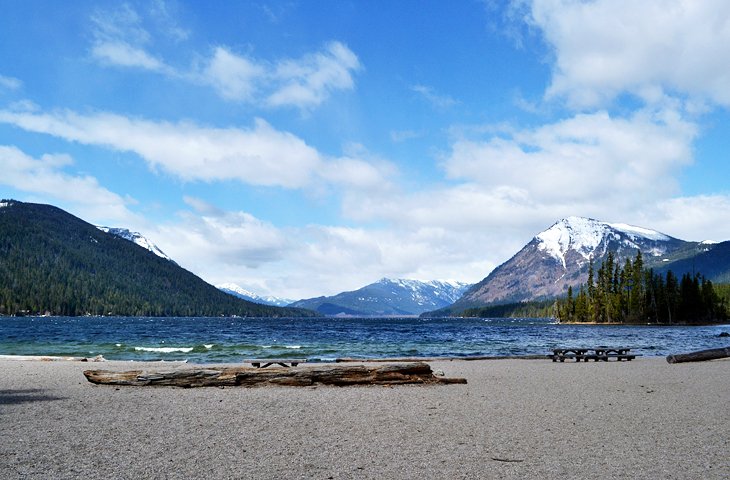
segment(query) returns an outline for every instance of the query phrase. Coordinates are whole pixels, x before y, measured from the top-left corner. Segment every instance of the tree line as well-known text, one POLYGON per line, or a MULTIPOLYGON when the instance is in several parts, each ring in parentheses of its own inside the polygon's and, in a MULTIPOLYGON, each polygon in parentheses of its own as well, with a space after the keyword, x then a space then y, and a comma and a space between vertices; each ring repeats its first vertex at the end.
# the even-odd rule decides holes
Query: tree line
POLYGON ((728 318, 727 299, 719 295, 712 282, 699 273, 686 273, 680 278, 670 271, 663 275, 657 274, 651 269, 645 269, 642 254, 638 251, 634 259, 627 258, 622 266, 616 259, 610 251, 596 273, 592 262, 590 263, 587 282, 579 287, 577 295, 570 286, 566 297, 557 301, 555 307, 555 315, 561 322, 688 324, 704 324, 722 321, 728 318))

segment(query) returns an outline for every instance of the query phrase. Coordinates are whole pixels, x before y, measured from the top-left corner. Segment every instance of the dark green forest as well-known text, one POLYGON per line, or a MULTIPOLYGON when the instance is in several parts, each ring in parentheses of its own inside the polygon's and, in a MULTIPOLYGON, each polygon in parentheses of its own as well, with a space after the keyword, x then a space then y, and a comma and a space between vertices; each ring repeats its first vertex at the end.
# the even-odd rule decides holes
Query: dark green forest
POLYGON ((492 305, 482 307, 470 308, 462 311, 457 316, 467 317, 490 318, 539 318, 552 317, 554 314, 555 301, 551 298, 550 300, 534 301, 492 305))
POLYGON ((93 315, 146 316, 309 316, 315 314, 306 310, 274 307, 256 304, 228 295, 172 262, 159 257, 130 241, 101 231, 92 225, 53 206, 2 200, 8 205, 0 208, 0 315, 40 315, 44 314, 68 316, 93 315))
POLYGON ((568 289, 567 297, 556 302, 555 314, 560 321, 567 322, 619 323, 696 324, 705 324, 725 321, 728 315, 727 286, 723 285, 717 292, 712 282, 699 273, 685 273, 680 279, 669 270, 664 274, 657 274, 651 269, 645 269, 640 250, 633 261, 627 258, 623 266, 614 261, 614 256, 610 252, 597 271, 590 265, 587 282, 580 286, 576 296, 572 288, 568 289))

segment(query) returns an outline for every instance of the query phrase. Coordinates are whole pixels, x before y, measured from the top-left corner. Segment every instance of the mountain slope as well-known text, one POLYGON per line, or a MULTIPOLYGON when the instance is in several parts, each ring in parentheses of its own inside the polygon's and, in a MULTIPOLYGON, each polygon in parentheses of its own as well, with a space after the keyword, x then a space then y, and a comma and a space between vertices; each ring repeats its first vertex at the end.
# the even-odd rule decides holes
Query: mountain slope
POLYGON ((245 289, 234 283, 224 283, 215 287, 226 293, 251 302, 265 305, 276 306, 286 306, 294 302, 294 300, 271 296, 267 296, 263 297, 245 289))
POLYGON ((334 296, 309 299, 294 302, 291 306, 310 309, 314 310, 323 315, 352 315, 375 316, 415 315, 449 305, 459 298, 469 285, 458 282, 435 281, 425 282, 414 280, 393 280, 384 278, 379 281, 354 291, 341 293, 334 296))
POLYGON ((642 252, 645 265, 649 267, 671 263, 670 261, 694 256, 698 253, 701 243, 683 241, 649 229, 622 224, 613 224, 580 217, 570 217, 559 221, 536 236, 514 256, 491 272, 486 278, 469 289, 448 311, 454 313, 469 308, 549 298, 565 294, 568 286, 576 286, 586 281, 591 259, 597 266, 611 251, 620 263, 627 257, 634 258, 638 249, 642 252))
POLYGON ((120 237, 132 242, 141 247, 146 249, 160 257, 170 261, 174 261, 170 257, 165 254, 160 248, 138 232, 131 232, 130 230, 123 228, 117 228, 98 226, 100 230, 120 237))
POLYGON ((710 280, 715 283, 730 283, 730 240, 725 242, 714 244, 703 243, 698 245, 696 255, 675 260, 671 262, 665 262, 661 265, 656 267, 655 271, 664 275, 670 270, 679 277, 686 273, 692 274, 696 273, 700 273, 710 280))
POLYGON ((297 316, 314 314, 306 311, 263 306, 237 299, 220 291, 184 269, 123 238, 102 231, 90 224, 53 206, 2 200, 0 204, 0 314, 30 314, 47 313, 61 315, 209 316, 229 315, 250 316, 297 316))

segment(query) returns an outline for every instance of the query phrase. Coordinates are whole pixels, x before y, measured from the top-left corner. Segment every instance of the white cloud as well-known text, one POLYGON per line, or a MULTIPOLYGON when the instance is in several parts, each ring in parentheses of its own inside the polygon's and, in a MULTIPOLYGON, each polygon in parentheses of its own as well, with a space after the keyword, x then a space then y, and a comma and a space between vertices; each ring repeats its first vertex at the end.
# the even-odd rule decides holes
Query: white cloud
POLYGON ((216 270, 222 265, 232 268, 257 269, 263 265, 281 260, 290 246, 285 234, 273 225, 262 221, 245 212, 228 212, 220 210, 199 199, 187 198, 186 202, 195 208, 195 212, 181 212, 178 222, 159 225, 153 234, 155 241, 167 254, 187 268, 206 278, 214 278, 220 274, 216 270))
POLYGON ((92 33, 97 41, 111 41, 124 40, 136 44, 141 44, 149 42, 151 38, 150 34, 142 25, 143 19, 133 7, 127 3, 122 3, 112 9, 98 9, 92 14, 90 19, 92 23, 92 33))
POLYGON ((97 113, 84 115, 71 111, 48 113, 24 110, 0 110, 0 122, 8 123, 29 131, 43 133, 84 144, 102 146, 116 150, 134 152, 145 160, 152 169, 158 169, 187 181, 204 181, 208 182, 232 180, 251 185, 274 186, 294 189, 317 188, 328 185, 367 190, 388 188, 388 179, 396 170, 387 162, 353 157, 327 158, 294 134, 277 130, 262 119, 257 119, 252 128, 215 128, 199 126, 189 122, 171 123, 131 118, 109 113, 97 113))
POLYGON ((167 2, 163 0, 153 0, 148 3, 151 17, 160 30, 168 37, 178 42, 185 40, 190 36, 190 31, 182 27, 178 22, 175 14, 176 6, 174 3, 172 6, 167 2))
POLYGON ((294 106, 305 109, 321 104, 335 90, 351 90, 354 86, 353 73, 361 68, 358 58, 347 46, 339 42, 331 42, 321 51, 314 54, 309 54, 298 60, 286 60, 279 62, 270 76, 279 83, 268 97, 267 104, 274 106, 294 106))
POLYGON ((0 75, 0 89, 14 90, 18 90, 22 87, 23 83, 22 81, 16 78, 7 76, 0 75))
POLYGON ((711 101, 724 106, 730 106, 730 33, 730 3, 724 0, 684 0, 669 2, 662 0, 600 0, 589 2, 581 2, 570 0, 532 0, 529 22, 541 30, 547 42, 554 48, 555 62, 552 83, 547 92, 547 97, 565 97, 573 105, 579 107, 594 107, 604 105, 626 91, 648 100, 659 91, 674 92, 711 101))
POLYGON ((146 51, 144 46, 150 43, 151 35, 144 27, 142 17, 129 4, 124 3, 112 10, 98 10, 91 16, 93 41, 91 52, 92 57, 107 65, 131 68, 139 68, 154 71, 171 73, 172 69, 146 51))
POLYGON ((92 55, 103 62, 112 65, 124 67, 135 67, 155 71, 169 71, 169 68, 161 61, 153 57, 141 48, 134 47, 124 42, 118 41, 113 42, 102 42, 95 44, 92 50, 92 55))
POLYGON ((679 191, 675 176, 681 167, 692 162, 692 144, 697 134, 697 128, 670 111, 655 112, 644 110, 625 118, 611 116, 605 112, 578 115, 556 123, 514 132, 510 135, 495 136, 486 141, 457 140, 445 162, 446 173, 452 178, 474 182, 487 189, 507 188, 523 192, 534 202, 549 205, 560 204, 609 203, 615 208, 632 208, 656 198, 664 198, 679 191))
POLYGON ((238 54, 223 46, 215 48, 211 58, 201 73, 197 77, 200 82, 213 86, 223 98, 271 107, 296 107, 304 110, 321 105, 335 90, 351 90, 354 86, 353 73, 361 68, 356 55, 341 42, 329 42, 322 51, 308 54, 299 59, 284 59, 273 63, 238 54))
POLYGON ((673 236, 686 240, 700 241, 704 240, 723 241, 730 239, 730 195, 697 195, 671 198, 662 200, 639 215, 636 221, 643 221, 647 225, 673 236))
POLYGON ((488 262, 486 248, 479 240, 485 240, 485 235, 463 235, 441 229, 380 228, 374 229, 327 226, 313 226, 297 235, 302 239, 296 248, 296 257, 289 258, 289 264, 293 266, 276 282, 291 298, 296 298, 335 294, 343 291, 356 289, 386 276, 392 278, 414 278, 423 280, 450 279, 478 281, 496 265, 488 262), (454 276, 455 266, 459 271, 454 276))
POLYGON ((219 93, 223 97, 230 100, 251 101, 255 99, 254 94, 266 73, 265 68, 257 63, 242 56, 234 54, 224 47, 216 47, 212 56, 202 75, 204 81, 211 84, 219 93))
POLYGON ((424 136, 424 133, 420 131, 408 130, 394 130, 390 132, 390 137, 393 142, 398 143, 416 139, 424 136))
POLYGON ((257 120, 251 129, 226 129, 201 127, 190 123, 155 122, 106 113, 83 115, 70 111, 49 114, 0 110, 0 122, 10 123, 29 131, 45 133, 78 143, 105 146, 116 150, 136 152, 153 168, 157 168, 186 180, 218 181, 234 179, 248 184, 299 188, 309 184, 313 173, 321 167, 322 161, 317 151, 292 134, 278 131, 262 120, 257 120))
POLYGON ((319 106, 334 92, 340 90, 350 90, 354 88, 353 73, 361 69, 358 57, 343 43, 336 41, 329 42, 319 51, 308 53, 297 59, 260 59, 236 53, 223 44, 213 48, 210 56, 191 69, 176 67, 150 52, 154 37, 144 23, 149 24, 153 32, 180 42, 189 37, 189 32, 179 26, 165 2, 158 0, 149 4, 147 15, 143 15, 126 3, 114 9, 106 11, 99 10, 91 17, 93 41, 91 56, 106 65, 128 68, 139 68, 160 73, 176 79, 211 86, 223 99, 269 107, 294 107, 304 110, 319 106))
POLYGON ((436 93, 433 88, 422 85, 415 85, 410 88, 415 92, 419 94, 430 103, 437 108, 442 109, 447 109, 458 105, 460 102, 449 96, 436 93))
POLYGON ((37 159, 30 156, 13 146, 0 146, 0 183, 43 199, 52 199, 86 219, 102 222, 119 222, 126 225, 140 220, 126 208, 129 201, 99 185, 96 178, 86 175, 71 175, 62 170, 74 163, 69 155, 56 155, 46 154, 37 159))

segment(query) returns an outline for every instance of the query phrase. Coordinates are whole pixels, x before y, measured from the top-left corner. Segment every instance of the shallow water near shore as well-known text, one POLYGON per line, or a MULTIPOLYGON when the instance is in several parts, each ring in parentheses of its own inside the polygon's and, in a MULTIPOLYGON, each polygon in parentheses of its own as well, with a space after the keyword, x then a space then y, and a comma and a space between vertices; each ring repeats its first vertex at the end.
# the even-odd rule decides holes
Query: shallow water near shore
POLYGON ((559 346, 627 346, 644 356, 658 356, 730 345, 730 339, 719 337, 720 332, 730 331, 730 325, 691 327, 680 326, 560 325, 550 319, 404 318, 317 318, 297 319, 247 318, 152 318, 118 317, 0 317, 0 355, 48 355, 89 357, 101 355, 110 360, 149 361, 153 360, 186 361, 193 363, 228 363, 253 358, 304 358, 311 362, 330 361, 343 357, 366 358, 411 357, 464 357, 542 355, 559 346))

